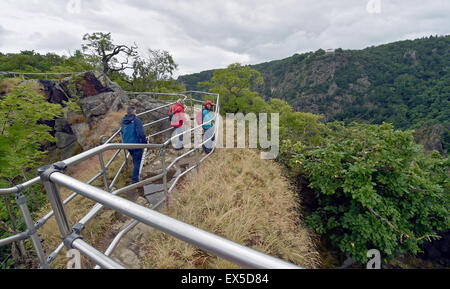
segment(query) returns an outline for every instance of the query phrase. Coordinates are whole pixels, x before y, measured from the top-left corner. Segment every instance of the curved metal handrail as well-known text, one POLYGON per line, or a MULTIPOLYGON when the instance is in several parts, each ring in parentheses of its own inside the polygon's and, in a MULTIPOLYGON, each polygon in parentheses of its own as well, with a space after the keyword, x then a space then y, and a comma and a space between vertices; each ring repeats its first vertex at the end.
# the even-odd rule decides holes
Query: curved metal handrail
MULTIPOLYGON (((215 142, 211 152, 176 177, 169 188, 167 188, 167 173, 179 160, 196 151, 199 147, 218 135, 220 120, 219 115, 220 107, 218 94, 195 91, 188 91, 181 94, 169 94, 187 99, 186 93, 191 93, 191 108, 193 108, 193 102, 192 93, 201 93, 207 95, 215 95, 217 104, 213 119, 171 137, 161 144, 135 144, 109 143, 120 133, 120 129, 113 134, 104 144, 69 158, 60 163, 59 166, 68 167, 79 163, 98 154, 102 170, 86 184, 61 173, 51 173, 51 181, 64 186, 76 192, 63 202, 54 199, 56 191, 49 186, 49 180, 43 180, 48 195, 53 197, 52 207, 60 205, 62 207, 79 194, 99 202, 79 221, 78 234, 83 229, 85 224, 91 220, 105 205, 136 219, 127 225, 119 233, 107 249, 104 255, 83 241, 76 238, 71 245, 102 266, 109 268, 121 268, 120 264, 107 257, 114 249, 122 237, 138 223, 142 222, 166 232, 174 236, 229 260, 237 264, 244 266, 263 268, 299 268, 294 265, 230 241, 161 214, 153 215, 154 211, 117 197, 117 195, 145 185, 162 178, 164 179, 165 197, 155 205, 152 209, 156 208, 166 201, 180 178, 198 166, 215 151, 216 145, 215 142), (110 191, 129 158, 129 154, 125 153, 127 149, 146 149, 157 148, 162 151, 162 172, 155 176, 113 191, 107 195, 101 195, 107 192, 88 185, 103 174, 106 188, 110 191), (169 142, 183 134, 192 132, 213 121, 216 121, 214 134, 196 147, 177 157, 167 167, 165 163, 165 151, 169 142), (126 155, 125 160, 111 183, 107 184, 106 171, 122 149, 126 155), (102 155, 105 150, 118 150, 105 166, 102 155), (119 203, 127 204, 125 209, 119 203), (158 218, 166 225, 160 225, 158 218)), ((12 188, 0 189, 1 194, 18 192, 31 185, 40 181, 39 177, 12 188)), ((42 264, 42 252, 38 252, 42 267, 46 267, 57 255, 64 246, 62 242, 54 252, 49 255, 47 263, 42 264)), ((61 218, 65 213, 58 210, 56 217, 59 228, 67 233, 68 225, 60 226, 65 220, 61 218)), ((51 212, 37 222, 34 228, 28 230, 34 230, 41 226, 51 217, 53 212, 51 212)), ((16 241, 29 233, 21 233, 6 239, 16 241)), ((174 104, 170 103, 139 114, 143 115, 174 104)), ((144 125, 147 127, 168 119, 166 117, 144 125)), ((169 95, 162 93, 145 93, 157 95, 169 95)), ((170 130, 163 130, 157 133, 167 132, 170 130)), ((5 239, 0 241, 1 246, 5 239)))
MULTIPOLYGON (((97 155, 101 155, 104 151, 115 149, 119 149, 118 150, 105 166, 101 156, 100 159, 102 166, 102 170, 93 177, 88 183, 89 184, 93 182, 101 176, 104 175, 106 180, 106 171, 117 156, 121 150, 142 148, 146 149, 151 148, 160 148, 164 146, 163 144, 135 144, 109 143, 122 131, 119 129, 103 144, 62 161, 67 168, 97 155)), ((40 182, 40 177, 35 177, 35 178, 10 188, 0 188, 0 195, 18 193, 31 186, 40 182)), ((162 174, 115 191, 114 194, 122 193, 147 184, 164 177, 166 173, 165 170, 162 174)), ((26 232, 23 232, 0 240, 0 246, 6 245, 10 243, 28 238, 30 234, 26 232)), ((184 102, 188 98, 186 94, 182 93, 170 93, 140 92, 127 92, 130 94, 138 94, 163 95, 180 97, 184 102)), ((54 212, 50 211, 49 213, 36 222, 34 224, 34 228, 28 229, 32 231, 41 227, 53 216, 54 212)), ((172 102, 140 113, 139 116, 141 116, 156 111, 174 104, 176 102, 172 102)), ((114 184, 124 167, 129 156, 126 154, 125 160, 112 182, 108 187, 108 190, 112 189, 114 184)), ((65 206, 79 194, 73 193, 63 203, 65 206)), ((166 117, 144 125, 147 127, 157 123, 169 119, 166 117)), ((91 216, 93 217, 99 210, 98 210, 91 216)), ((165 130, 162 133, 169 131, 165 130)))
MULTIPOLYGON (((194 149, 175 159, 168 167, 164 168, 162 173, 134 184, 133 184, 112 192, 111 194, 116 195, 138 188, 157 180, 164 178, 164 183, 166 183, 165 177, 172 166, 183 157, 195 151, 194 149)), ((119 233, 108 248, 105 256, 108 256, 119 242, 121 237, 123 237, 127 231, 131 230, 138 222, 133 222, 119 233)), ((103 208, 103 205, 97 203, 86 216, 82 218, 79 223, 84 226, 88 222, 103 208)), ((175 179, 167 193, 170 194, 180 177, 184 175, 195 167, 196 167, 214 152, 214 148, 208 155, 203 158, 196 164, 192 167, 188 169, 175 179)), ((64 246, 62 242, 53 253, 51 253, 48 259, 48 263, 52 262, 57 255, 64 246)), ((156 204, 152 209, 156 209, 167 200, 168 196, 167 194, 163 199, 156 204)), ((199 147, 212 139, 217 134, 219 125, 216 125, 216 133, 211 137, 199 145, 199 147)), ((218 118, 216 113, 216 116, 211 120, 190 130, 191 131, 199 128, 203 125, 211 122, 218 118)), ((116 175, 110 187, 111 187, 120 173, 126 161, 124 163, 116 175)), ((167 106, 165 105, 145 112, 148 113, 167 106)), ((179 136, 178 134, 168 139, 167 143, 171 140, 179 136)), ((162 144, 162 150, 164 150, 167 144, 162 144)), ((156 133, 158 134, 169 131, 170 129, 156 133)), ((146 147, 142 158, 144 159, 147 148, 146 147)), ((220 111, 218 105, 216 108, 216 112, 220 111)), ((141 172, 143 164, 142 160, 140 171, 141 172)), ((219 94, 213 94, 217 96, 217 102, 218 100, 219 94)), ((152 123, 158 123, 161 120, 158 120, 152 123)), ((184 99, 186 101, 186 95, 184 99)), ((96 153, 92 154, 96 156, 96 153)), ((189 131, 183 132, 188 133, 189 131)))

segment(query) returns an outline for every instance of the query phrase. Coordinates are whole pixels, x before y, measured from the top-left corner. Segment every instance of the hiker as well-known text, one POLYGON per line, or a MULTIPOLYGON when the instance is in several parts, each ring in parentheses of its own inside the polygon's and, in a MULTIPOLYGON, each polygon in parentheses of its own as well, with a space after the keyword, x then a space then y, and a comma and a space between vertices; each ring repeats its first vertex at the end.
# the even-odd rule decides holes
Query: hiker
MULTIPOLYGON (((175 135, 177 135, 181 133, 183 133, 183 125, 188 124, 184 114, 185 109, 184 111, 183 100, 179 99, 176 104, 171 107, 168 114, 169 115, 169 119, 172 127, 176 128, 175 131, 175 135)), ((175 148, 176 150, 180 150, 184 149, 183 142, 183 135, 181 135, 176 139, 175 148)))
MULTIPOLYGON (((122 119, 121 127, 122 139, 123 143, 135 143, 139 144, 141 143, 148 144, 147 139, 144 130, 142 122, 136 115, 136 107, 129 107, 127 111, 127 115, 122 119)), ((131 155, 133 160, 133 168, 132 183, 135 183, 139 182, 139 171, 143 154, 143 149, 128 149, 131 155)))
POLYGON ((203 144, 203 149, 206 154, 209 154, 212 150, 212 144, 215 139, 214 125, 213 121, 210 122, 206 124, 203 123, 205 123, 213 119, 215 116, 214 112, 212 112, 212 108, 216 105, 209 100, 207 100, 207 101, 203 103, 203 107, 201 113, 201 123, 204 124, 202 127, 204 132, 204 136, 203 141, 209 140, 207 142, 203 144))

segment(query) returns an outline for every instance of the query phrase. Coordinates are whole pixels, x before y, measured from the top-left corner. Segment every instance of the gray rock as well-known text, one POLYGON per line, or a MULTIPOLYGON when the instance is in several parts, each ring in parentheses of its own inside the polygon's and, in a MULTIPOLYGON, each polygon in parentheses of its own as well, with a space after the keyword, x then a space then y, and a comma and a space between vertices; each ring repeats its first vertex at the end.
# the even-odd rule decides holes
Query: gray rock
POLYGON ((57 138, 57 142, 56 144, 57 148, 62 149, 63 149, 74 143, 77 139, 75 136, 75 135, 62 132, 56 132, 55 137, 57 138))
POLYGON ((61 155, 60 159, 62 160, 67 159, 79 153, 83 150, 79 143, 78 142, 74 142, 71 144, 62 150, 61 148, 61 155))
POLYGON ((73 134, 71 127, 67 119, 56 119, 55 122, 54 130, 57 132, 61 132, 69 134, 73 134))
POLYGON ((88 120, 92 120, 92 117, 100 116, 106 114, 109 108, 105 102, 104 103, 104 98, 108 98, 111 93, 112 92, 108 92, 106 93, 102 93, 95 96, 85 98, 80 101, 80 105, 84 113, 88 120))
POLYGON ((86 144, 86 139, 89 133, 90 129, 88 124, 83 122, 84 123, 75 123, 71 125, 71 128, 73 132, 76 137, 77 140, 84 148, 86 144))
POLYGON ((138 256, 131 250, 127 248, 121 248, 119 255, 118 253, 118 258, 123 265, 128 268, 139 268, 139 264, 140 262, 138 256))

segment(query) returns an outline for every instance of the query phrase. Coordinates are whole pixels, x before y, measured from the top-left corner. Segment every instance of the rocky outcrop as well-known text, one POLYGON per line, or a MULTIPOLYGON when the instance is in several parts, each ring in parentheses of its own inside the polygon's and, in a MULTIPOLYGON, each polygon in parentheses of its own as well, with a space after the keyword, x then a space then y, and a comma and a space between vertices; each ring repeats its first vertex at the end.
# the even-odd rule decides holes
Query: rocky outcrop
MULTIPOLYGON (((170 103, 167 101, 157 100, 146 94, 128 96, 126 92, 122 90, 120 86, 113 82, 103 73, 96 71, 90 71, 62 79, 57 82, 50 80, 28 80, 36 83, 37 89, 45 96, 47 101, 64 105, 70 99, 79 105, 80 111, 67 111, 63 118, 42 122, 52 128, 51 134, 58 140, 54 143, 43 144, 43 148, 50 151, 55 160, 67 158, 80 151, 89 149, 100 144, 102 137, 110 137, 120 126, 120 119, 124 116, 127 106, 135 106, 140 113, 170 103)), ((167 116, 169 107, 164 108, 147 114, 141 118, 145 124, 167 116)), ((150 133, 166 129, 170 126, 168 121, 163 121, 146 130, 150 133)))
POLYGON ((49 80, 39 80, 39 86, 49 102, 62 104, 70 99, 78 100, 81 108, 89 123, 96 120, 106 114, 109 110, 116 111, 122 110, 129 99, 124 91, 117 84, 113 82, 103 73, 96 71, 90 71, 60 80, 57 84, 49 80))
POLYGON ((416 130, 414 134, 415 139, 418 144, 423 145, 424 149, 429 152, 435 150, 441 153, 448 153, 444 149, 442 143, 443 135, 445 130, 443 126, 438 124, 431 126, 424 126, 416 130))
POLYGON ((448 268, 450 265, 450 231, 446 232, 438 235, 442 236, 439 240, 435 240, 431 242, 427 242, 422 245, 421 248, 424 252, 418 256, 425 260, 429 260, 435 263, 439 264, 448 268))
MULTIPOLYGON (((67 112, 64 117, 51 121, 43 122, 52 128, 51 134, 57 138, 57 143, 45 145, 45 149, 49 150, 59 158, 67 158, 83 149, 89 149, 93 144, 97 145, 99 143, 88 142, 88 136, 96 134, 95 130, 99 128, 99 124, 110 112, 118 112, 124 110, 129 100, 126 93, 117 84, 113 82, 103 73, 96 71, 90 71, 60 80, 56 83, 50 80, 31 80, 37 83, 37 88, 41 93, 45 95, 47 101, 65 106, 65 101, 72 100, 80 106, 81 111, 77 112, 67 112)), ((113 128, 117 129, 118 125, 113 128)))

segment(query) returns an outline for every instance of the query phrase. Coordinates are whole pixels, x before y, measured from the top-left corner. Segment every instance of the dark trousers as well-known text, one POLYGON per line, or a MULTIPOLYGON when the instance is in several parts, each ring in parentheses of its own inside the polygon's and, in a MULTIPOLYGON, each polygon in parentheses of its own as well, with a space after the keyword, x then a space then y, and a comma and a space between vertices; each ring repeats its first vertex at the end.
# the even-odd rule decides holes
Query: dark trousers
POLYGON ((208 154, 212 151, 213 147, 213 143, 215 140, 215 135, 214 127, 212 127, 207 130, 204 130, 204 138, 203 140, 205 141, 210 138, 212 137, 212 139, 203 144, 203 149, 206 154, 208 154))
POLYGON ((139 182, 139 171, 143 154, 143 149, 130 149, 129 151, 132 157, 133 161, 133 168, 132 183, 136 183, 139 182))

